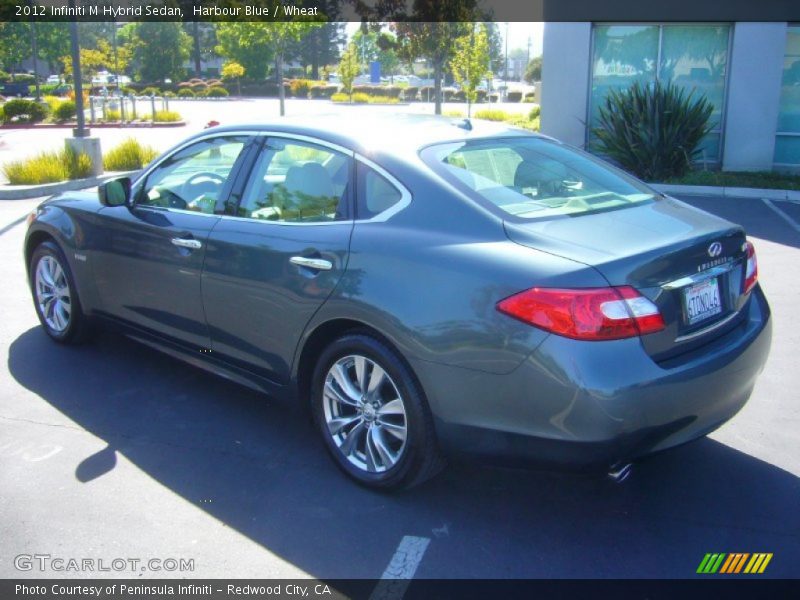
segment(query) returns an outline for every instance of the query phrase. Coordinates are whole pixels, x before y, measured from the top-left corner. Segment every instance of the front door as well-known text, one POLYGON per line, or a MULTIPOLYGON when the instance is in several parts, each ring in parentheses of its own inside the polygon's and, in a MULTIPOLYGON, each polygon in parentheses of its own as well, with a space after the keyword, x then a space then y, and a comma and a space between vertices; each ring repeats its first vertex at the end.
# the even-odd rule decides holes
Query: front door
POLYGON ((200 349, 208 349, 210 344, 201 295, 201 275, 209 233, 224 212, 231 186, 246 146, 252 140, 246 135, 229 135, 207 137, 189 144, 165 158, 141 180, 134 184, 132 207, 104 207, 99 214, 99 237, 91 258, 103 312, 129 324, 200 349))

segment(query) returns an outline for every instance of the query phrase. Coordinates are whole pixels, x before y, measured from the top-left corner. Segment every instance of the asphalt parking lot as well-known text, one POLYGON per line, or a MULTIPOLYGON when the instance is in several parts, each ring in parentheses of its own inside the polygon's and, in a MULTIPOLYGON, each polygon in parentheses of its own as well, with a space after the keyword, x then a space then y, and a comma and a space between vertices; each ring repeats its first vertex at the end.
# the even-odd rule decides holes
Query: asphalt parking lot
MULTIPOLYGON (((140 572, 133 576, 381 578, 401 545, 416 544, 416 578, 692 577, 706 552, 769 552, 775 554, 763 577, 797 577, 800 554, 800 371, 797 358, 800 353, 800 204, 693 197, 687 201, 745 225, 756 244, 761 280, 773 308, 774 338, 770 360, 748 405, 735 419, 706 439, 640 462, 624 485, 600 478, 456 464, 430 483, 404 494, 382 495, 358 488, 336 470, 303 414, 115 335, 103 334, 92 344, 77 348, 58 347, 39 329, 26 285, 21 257, 24 223, 17 222, 37 201, 0 202, 0 277, 4 318, 0 322, 0 350, 4 355, 0 390, 0 577, 87 577, 98 573, 17 571, 14 558, 22 554, 47 554, 63 558, 194 559, 193 572, 140 572)), ((124 570, 100 575, 130 577, 124 570)))

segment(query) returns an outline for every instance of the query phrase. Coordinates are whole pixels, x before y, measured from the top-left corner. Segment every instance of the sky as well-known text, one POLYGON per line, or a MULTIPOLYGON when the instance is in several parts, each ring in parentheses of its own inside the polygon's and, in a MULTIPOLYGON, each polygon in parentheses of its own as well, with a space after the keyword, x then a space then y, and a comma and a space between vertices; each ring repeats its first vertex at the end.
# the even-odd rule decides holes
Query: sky
MULTIPOLYGON (((517 48, 522 49, 527 49, 528 38, 530 38, 531 44, 531 57, 542 55, 543 37, 543 22, 516 22, 508 24, 508 48, 509 52, 517 48)), ((347 33, 349 37, 359 28, 360 23, 356 22, 348 22, 346 28, 347 33)), ((505 37, 506 31, 506 24, 502 22, 498 24, 501 36, 505 37)))

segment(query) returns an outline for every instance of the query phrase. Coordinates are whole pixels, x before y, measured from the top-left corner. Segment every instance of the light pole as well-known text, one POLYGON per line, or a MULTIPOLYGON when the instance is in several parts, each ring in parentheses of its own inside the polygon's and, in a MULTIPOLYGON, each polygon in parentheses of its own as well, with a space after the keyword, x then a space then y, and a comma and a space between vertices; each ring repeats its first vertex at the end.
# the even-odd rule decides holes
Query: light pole
MULTIPOLYGON (((77 19, 70 21, 70 31, 71 53, 73 72, 73 79, 77 116, 77 126, 73 131, 73 136, 77 138, 84 138, 89 136, 90 132, 85 126, 84 104, 83 99, 82 80, 80 62, 79 43, 77 19)), ((68 0, 68 5, 74 15, 75 4, 75 0, 68 0)))
POLYGON ((504 75, 504 79, 506 83, 506 87, 507 89, 508 77, 508 44, 509 28, 509 24, 507 21, 505 24, 505 54, 504 75))
MULTIPOLYGON (((36 95, 36 102, 40 101, 41 96, 39 79, 38 74, 38 54, 36 30, 35 22, 32 17, 30 24, 31 30, 31 44, 34 76, 36 95)), ((28 5, 32 5, 32 0, 30 0, 28 5)))

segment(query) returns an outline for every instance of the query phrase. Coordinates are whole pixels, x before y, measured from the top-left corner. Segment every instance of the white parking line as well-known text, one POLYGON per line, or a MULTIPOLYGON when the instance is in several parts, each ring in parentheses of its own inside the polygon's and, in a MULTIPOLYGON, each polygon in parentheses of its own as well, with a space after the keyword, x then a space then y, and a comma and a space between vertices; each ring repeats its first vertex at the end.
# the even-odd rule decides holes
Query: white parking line
POLYGON ((369 600, 400 600, 404 595, 430 542, 430 538, 410 536, 404 536, 392 558, 371 595, 369 600))
POLYGON ((766 199, 762 199, 762 201, 796 231, 800 234, 800 224, 796 223, 790 216, 781 209, 773 204, 770 200, 766 199))

